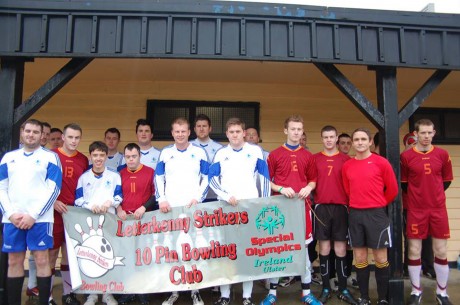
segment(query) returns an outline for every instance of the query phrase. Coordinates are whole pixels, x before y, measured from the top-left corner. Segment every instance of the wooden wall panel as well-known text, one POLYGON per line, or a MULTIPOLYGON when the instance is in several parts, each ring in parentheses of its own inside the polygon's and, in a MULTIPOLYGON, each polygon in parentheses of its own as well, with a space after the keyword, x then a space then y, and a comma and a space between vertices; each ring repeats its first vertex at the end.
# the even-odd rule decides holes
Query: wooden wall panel
MULTIPOLYGON (((304 116, 309 148, 313 153, 321 150, 320 128, 327 124, 335 125, 339 132, 351 133, 356 127, 368 127, 373 133, 377 130, 312 64, 274 63, 179 60, 95 60, 33 116, 54 126, 62 128, 68 122, 80 123, 84 132, 80 148, 85 154, 91 141, 103 139, 103 132, 110 127, 118 127, 122 134, 120 149, 127 143, 136 140, 134 129, 136 120, 146 116, 146 100, 152 99, 213 101, 256 101, 261 103, 261 145, 267 150, 273 150, 286 140, 283 131, 283 120, 292 113, 304 116)), ((448 257, 449 261, 456 261, 460 248, 460 146, 442 146, 449 151, 452 157, 455 179, 447 193, 452 233, 448 257)), ((62 66, 65 60, 55 59, 51 60, 37 60, 26 65, 24 96, 28 96, 62 66)), ((431 107, 458 107, 458 84, 460 80, 460 72, 453 72, 424 104, 431 107)), ((434 71, 405 69, 398 71, 398 104, 403 105, 434 71)), ((341 69, 369 99, 375 101, 375 74, 362 67, 342 66, 341 69)), ((409 130, 407 123, 400 130, 401 139, 409 130)), ((153 142, 156 148, 165 147, 169 142, 153 142)))

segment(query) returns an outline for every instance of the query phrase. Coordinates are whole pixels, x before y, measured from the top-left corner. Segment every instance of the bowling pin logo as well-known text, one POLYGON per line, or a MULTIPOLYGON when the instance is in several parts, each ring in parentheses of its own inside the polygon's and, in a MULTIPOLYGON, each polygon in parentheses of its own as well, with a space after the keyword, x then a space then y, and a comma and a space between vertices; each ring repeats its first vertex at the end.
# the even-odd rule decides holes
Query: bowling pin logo
POLYGON ((103 224, 105 219, 105 215, 99 215, 98 222, 98 226, 96 229, 93 225, 93 219, 89 216, 85 219, 89 230, 85 231, 80 224, 76 223, 74 227, 76 232, 80 234, 82 241, 75 246, 75 250, 80 270, 82 273, 91 278, 96 278, 101 277, 116 266, 122 266, 125 264, 121 261, 125 258, 123 257, 115 255, 114 250, 110 242, 103 236, 103 224))

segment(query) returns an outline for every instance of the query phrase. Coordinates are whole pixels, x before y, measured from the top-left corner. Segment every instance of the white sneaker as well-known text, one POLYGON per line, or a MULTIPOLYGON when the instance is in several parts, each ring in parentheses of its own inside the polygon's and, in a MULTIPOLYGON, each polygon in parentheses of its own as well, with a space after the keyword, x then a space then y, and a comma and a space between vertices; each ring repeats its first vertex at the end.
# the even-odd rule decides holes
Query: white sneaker
POLYGON ((204 305, 204 303, 201 297, 199 292, 193 292, 192 291, 191 296, 193 303, 193 305, 204 305))
POLYGON ((91 295, 88 295, 86 302, 85 301, 84 305, 95 305, 98 301, 98 295, 94 294, 89 294, 91 295))
POLYGON ((178 300, 179 296, 178 292, 176 295, 176 293, 172 293, 169 297, 169 298, 164 301, 163 301, 162 305, 172 305, 178 300))
POLYGON ((108 305, 118 305, 118 303, 115 299, 112 294, 104 294, 102 298, 102 302, 107 304, 108 305))

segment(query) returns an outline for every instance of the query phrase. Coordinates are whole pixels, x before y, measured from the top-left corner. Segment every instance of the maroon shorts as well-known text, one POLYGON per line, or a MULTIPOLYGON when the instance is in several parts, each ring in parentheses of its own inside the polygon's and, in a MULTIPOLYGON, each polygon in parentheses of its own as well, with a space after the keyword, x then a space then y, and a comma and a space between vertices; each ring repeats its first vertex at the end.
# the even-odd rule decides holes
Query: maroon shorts
POLYGON ((444 207, 443 209, 431 209, 419 210, 407 209, 407 237, 410 239, 425 239, 429 234, 434 238, 442 239, 446 239, 450 238, 450 233, 448 216, 447 211, 444 207))
POLYGON ((53 235, 53 250, 55 249, 59 249, 65 241, 64 225, 63 223, 62 216, 58 213, 54 213, 53 235))

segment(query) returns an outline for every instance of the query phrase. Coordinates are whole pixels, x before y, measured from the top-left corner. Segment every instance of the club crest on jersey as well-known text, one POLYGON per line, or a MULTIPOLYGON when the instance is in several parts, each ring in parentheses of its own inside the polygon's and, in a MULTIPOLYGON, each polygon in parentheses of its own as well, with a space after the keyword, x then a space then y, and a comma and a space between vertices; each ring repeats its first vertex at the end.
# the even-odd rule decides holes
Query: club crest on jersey
POLYGON ((122 261, 124 257, 115 255, 114 250, 110 242, 104 237, 103 230, 103 224, 105 219, 105 215, 100 215, 98 219, 98 228, 93 228, 93 219, 89 215, 86 219, 89 229, 88 233, 83 230, 80 224, 74 224, 75 231, 79 233, 82 239, 81 244, 76 240, 75 251, 80 271, 87 276, 91 278, 96 278, 101 277, 116 266, 125 266, 122 261))
POLYGON ((192 159, 196 157, 195 156, 194 154, 191 154, 191 157, 192 159))
POLYGON ((111 188, 111 184, 112 185, 111 181, 106 181, 105 184, 106 189, 107 188, 111 188))

